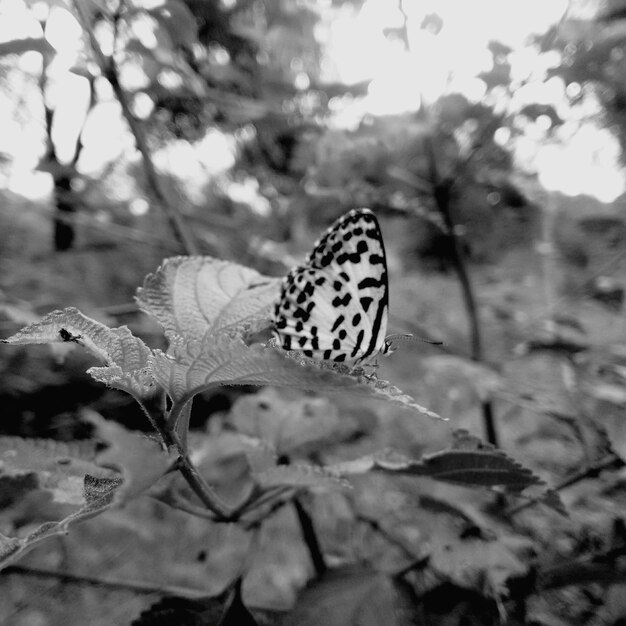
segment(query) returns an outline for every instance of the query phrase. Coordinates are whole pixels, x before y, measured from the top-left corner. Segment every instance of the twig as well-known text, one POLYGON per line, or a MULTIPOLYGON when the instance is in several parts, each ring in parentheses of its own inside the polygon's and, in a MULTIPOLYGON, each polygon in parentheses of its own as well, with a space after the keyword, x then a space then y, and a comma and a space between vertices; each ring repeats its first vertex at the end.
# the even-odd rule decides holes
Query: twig
POLYGON ((144 131, 138 120, 134 117, 126 94, 120 84, 117 69, 114 58, 105 56, 94 33, 88 16, 81 0, 73 0, 73 5, 83 29, 87 35, 97 63, 103 75, 109 82, 121 106, 123 114, 134 136, 137 148, 141 154, 147 180, 154 195, 165 214, 176 237, 179 241, 188 255, 198 254, 198 248, 192 235, 178 209, 169 202, 153 163, 144 131))
MULTIPOLYGON (((458 277, 465 306, 468 316, 470 328, 471 359, 477 362, 483 362, 484 356, 478 310, 464 254, 459 243, 450 209, 450 196, 454 181, 441 178, 437 166, 436 154, 431 138, 427 138, 426 144, 430 157, 430 169, 434 200, 446 227, 448 237, 451 244, 452 260, 458 277)), ((493 413, 493 407, 491 401, 484 401, 482 405, 483 419, 487 441, 495 446, 499 445, 493 413)))
POLYGON ((109 577, 100 577, 57 571, 49 569, 32 567, 21 565, 12 565, 3 569, 3 575, 10 574, 48 578, 52 578, 65 582, 100 586, 106 588, 144 594, 174 595, 193 599, 205 597, 209 595, 207 591, 191 589, 187 587, 182 587, 156 584, 142 581, 118 579, 109 577))
POLYGON ((215 491, 204 479, 190 460, 185 446, 177 433, 164 418, 163 412, 164 408, 158 400, 154 405, 144 402, 140 402, 141 407, 154 427, 158 431, 167 447, 175 447, 179 455, 178 464, 178 469, 191 488, 206 508, 215 514, 217 521, 232 521, 232 510, 222 500, 215 491))
POLYGON ((328 569, 315 531, 311 517, 297 497, 292 500, 299 521, 303 538, 309 552, 317 577, 322 576, 328 569))
MULTIPOLYGON (((608 469, 619 469, 625 465, 623 460, 617 454, 609 454, 594 463, 567 477, 551 489, 557 492, 588 478, 597 478, 601 472, 608 469)), ((541 501, 541 496, 511 507, 506 510, 506 514, 509 516, 516 514, 525 509, 541 501)))

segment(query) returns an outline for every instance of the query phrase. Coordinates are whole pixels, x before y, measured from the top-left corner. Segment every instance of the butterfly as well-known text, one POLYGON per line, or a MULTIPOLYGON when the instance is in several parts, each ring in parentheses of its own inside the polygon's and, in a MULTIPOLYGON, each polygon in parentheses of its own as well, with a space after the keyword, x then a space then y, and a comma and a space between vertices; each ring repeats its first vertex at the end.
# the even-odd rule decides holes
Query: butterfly
POLYGON ((335 221, 319 239, 303 264, 292 269, 282 282, 280 295, 274 307, 273 322, 275 336, 283 349, 300 351, 306 356, 319 360, 341 362, 352 365, 366 362, 379 354, 393 351, 391 342, 385 339, 388 320, 388 280, 385 250, 379 223, 373 212, 365 207, 350 211, 335 221))

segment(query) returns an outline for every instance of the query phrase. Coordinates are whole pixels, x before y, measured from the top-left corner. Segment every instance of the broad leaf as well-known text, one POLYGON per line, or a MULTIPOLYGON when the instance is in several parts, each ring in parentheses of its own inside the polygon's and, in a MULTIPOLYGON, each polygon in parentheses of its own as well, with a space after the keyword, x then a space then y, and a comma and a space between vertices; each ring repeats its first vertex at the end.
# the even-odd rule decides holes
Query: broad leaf
POLYGON ((87 349, 99 359, 107 364, 103 367, 92 367, 88 371, 96 380, 125 391, 139 398, 147 397, 154 392, 153 382, 146 369, 151 350, 125 326, 112 329, 84 315, 74 307, 53 311, 37 322, 28 326, 2 342, 23 345, 34 344, 59 343, 69 345, 79 345, 87 349))
POLYGON ((521 491, 532 484, 538 484, 542 481, 528 469, 524 467, 497 449, 473 450, 459 450, 451 449, 426 456, 419 460, 410 459, 394 451, 383 451, 351 461, 334 465, 329 469, 339 475, 361 474, 370 471, 380 471, 388 473, 429 477, 437 480, 466 486, 505 487, 513 491, 521 491))
POLYGON ((302 453, 311 449, 317 449, 325 443, 334 443, 354 433, 357 427, 355 422, 345 415, 340 418, 337 408, 326 398, 296 396, 291 398, 271 387, 262 389, 257 393, 239 397, 231 409, 230 418, 238 432, 259 438, 272 444, 278 454, 302 453))
POLYGON ((299 596, 296 606, 282 622, 282 626, 366 626, 408 626, 415 623, 414 600, 407 590, 386 574, 372 570, 353 567, 329 571, 318 580, 309 585, 299 596))
POLYGON ((416 403, 413 399, 385 381, 377 380, 373 382, 363 378, 357 378, 311 362, 297 362, 283 351, 275 348, 267 348, 257 344, 248 347, 242 339, 223 334, 205 336, 203 342, 185 342, 181 340, 173 342, 172 355, 156 350, 151 360, 153 376, 177 404, 184 404, 195 395, 207 389, 220 385, 273 385, 325 392, 343 392, 391 401, 433 418, 440 417, 416 403))
POLYGON ((206 334, 213 334, 223 331, 236 331, 269 321, 271 304, 277 296, 279 281, 262 275, 251 268, 206 256, 202 257, 174 257, 166 260, 156 272, 147 276, 142 287, 138 290, 137 301, 140 307, 159 321, 168 338, 184 337, 190 340, 200 340, 206 334))
POLYGON ((109 443, 110 447, 98 455, 98 461, 101 465, 112 466, 121 470, 123 477, 123 485, 117 489, 115 496, 115 503, 119 505, 126 503, 156 483, 167 471, 174 459, 154 440, 141 433, 129 431, 120 425, 102 418, 98 415, 90 412, 87 418, 96 426, 99 436, 109 443))

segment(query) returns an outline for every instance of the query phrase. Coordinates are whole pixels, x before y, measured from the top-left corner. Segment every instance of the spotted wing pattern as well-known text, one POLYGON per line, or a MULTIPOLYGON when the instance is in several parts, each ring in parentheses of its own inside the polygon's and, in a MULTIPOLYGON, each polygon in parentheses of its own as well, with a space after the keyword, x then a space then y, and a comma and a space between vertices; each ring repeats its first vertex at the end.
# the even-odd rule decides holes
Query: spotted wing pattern
POLYGON ((275 333, 281 346, 288 350, 298 350, 311 358, 354 364, 364 361, 386 348, 385 340, 388 312, 388 283, 385 251, 378 220, 369 209, 361 208, 352 210, 337 220, 319 239, 303 264, 293 269, 283 280, 280 296, 275 305, 273 318, 275 333))

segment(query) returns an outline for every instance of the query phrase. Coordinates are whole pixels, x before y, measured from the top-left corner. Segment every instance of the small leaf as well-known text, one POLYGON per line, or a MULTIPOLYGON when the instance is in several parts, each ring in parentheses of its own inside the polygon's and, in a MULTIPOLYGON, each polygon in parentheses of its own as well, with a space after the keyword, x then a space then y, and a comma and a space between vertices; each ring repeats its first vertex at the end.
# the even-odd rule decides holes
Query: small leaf
POLYGON ((420 461, 409 459, 393 451, 384 451, 344 463, 333 465, 330 469, 340 475, 360 474, 369 471, 378 471, 406 475, 425 476, 437 480, 466 486, 505 487, 514 491, 520 491, 533 484, 538 484, 542 481, 529 470, 518 463, 499 450, 456 450, 452 449, 425 456, 420 461))
POLYGON ((6 42, 0 43, 0 57, 15 54, 22 54, 26 52, 33 51, 41 53, 43 55, 51 55, 56 53, 56 51, 48 41, 44 37, 40 38, 30 38, 16 39, 6 42))
POLYGON ((311 584, 300 594, 295 607, 281 624, 285 626, 369 626, 408 626, 415 623, 414 602, 411 594, 389 576, 373 570, 352 567, 330 571, 311 584))
POLYGON ((167 472, 173 461, 170 455, 160 447, 156 441, 140 433, 129 431, 120 425, 104 419, 92 411, 86 415, 88 420, 96 426, 98 434, 112 446, 98 455, 98 462, 104 465, 116 467, 120 469, 124 478, 122 486, 115 492, 115 503, 121 505, 127 502, 152 486, 167 472))
POLYGON ((68 345, 81 345, 107 364, 105 367, 92 367, 88 371, 96 380, 125 391, 139 398, 150 396, 154 391, 153 383, 146 369, 151 350, 125 326, 112 329, 96 321, 85 316, 75 308, 67 308, 63 310, 53 311, 37 322, 28 326, 4 341, 4 343, 25 345, 29 344, 62 343, 68 345))
POLYGON ((277 296, 280 280, 261 275, 251 268, 206 256, 202 257, 175 257, 165 260, 156 273, 146 276, 143 287, 138 290, 137 301, 140 307, 159 321, 168 338, 185 337, 191 340, 200 340, 205 334, 236 330, 269 320, 271 304, 277 296))
POLYGON ((93 477, 85 478, 84 494, 85 504, 75 512, 60 521, 47 522, 41 525, 26 537, 20 538, 13 538, 0 535, 0 569, 9 565, 42 541, 54 536, 66 534, 72 525, 98 515, 108 508, 112 497, 112 491, 116 481, 110 482, 110 479, 95 479, 96 484, 100 485, 99 489, 94 489, 93 477))
POLYGON ((42 439, 24 439, 17 437, 0 437, 0 477, 18 477, 32 474, 37 477, 36 488, 52 492, 52 499, 56 502, 83 504, 81 492, 84 474, 91 474, 100 477, 109 477, 112 473, 96 465, 95 443, 91 442, 76 442, 68 443, 42 439))

